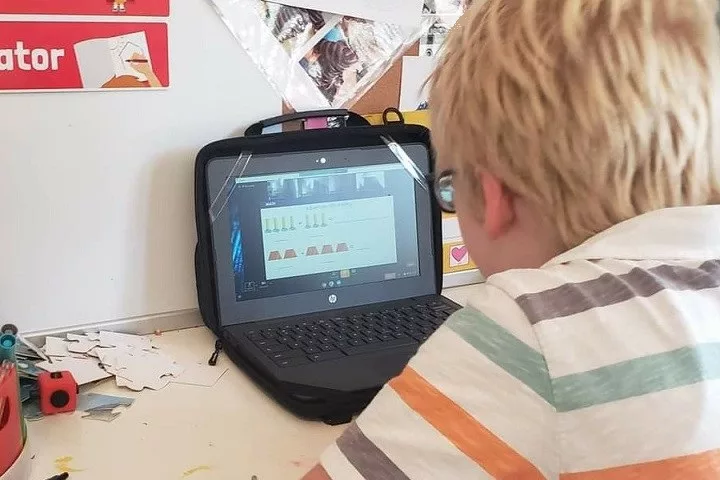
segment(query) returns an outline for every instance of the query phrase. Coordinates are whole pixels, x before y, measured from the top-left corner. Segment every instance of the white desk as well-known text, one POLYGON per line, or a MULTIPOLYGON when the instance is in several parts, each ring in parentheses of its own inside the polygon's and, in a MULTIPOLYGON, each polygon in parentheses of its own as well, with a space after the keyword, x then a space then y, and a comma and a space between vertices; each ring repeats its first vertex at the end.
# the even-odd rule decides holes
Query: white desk
MULTIPOLYGON (((59 472, 55 462, 66 457, 73 457, 63 464, 79 471, 71 473, 70 480, 172 480, 176 479, 249 480, 255 474, 258 480, 282 480, 299 478, 316 463, 323 450, 344 430, 344 426, 331 427, 318 422, 303 421, 284 410, 271 400, 221 353, 218 368, 231 367, 224 377, 212 388, 171 384, 162 390, 136 393, 115 387, 113 381, 106 381, 90 390, 96 392, 135 397, 136 402, 112 423, 83 419, 80 413, 53 416, 29 424, 28 433, 34 458, 32 480, 44 480, 59 472)), ((154 339, 161 349, 180 362, 207 361, 214 347, 214 336, 203 327, 162 334, 154 339)), ((474 286, 449 289, 445 295, 463 305, 474 286)))

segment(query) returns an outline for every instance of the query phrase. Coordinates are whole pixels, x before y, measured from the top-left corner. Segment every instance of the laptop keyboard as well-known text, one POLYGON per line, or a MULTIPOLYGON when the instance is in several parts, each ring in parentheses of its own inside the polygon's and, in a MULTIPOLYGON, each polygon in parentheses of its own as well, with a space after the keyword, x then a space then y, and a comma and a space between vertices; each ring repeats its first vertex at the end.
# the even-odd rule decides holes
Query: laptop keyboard
POLYGON ((411 306, 385 309, 376 312, 362 313, 338 317, 318 318, 297 323, 290 323, 273 328, 246 331, 244 335, 280 367, 287 367, 338 359, 344 357, 372 353, 387 349, 418 345, 423 342, 457 309, 440 301, 432 301, 411 306))

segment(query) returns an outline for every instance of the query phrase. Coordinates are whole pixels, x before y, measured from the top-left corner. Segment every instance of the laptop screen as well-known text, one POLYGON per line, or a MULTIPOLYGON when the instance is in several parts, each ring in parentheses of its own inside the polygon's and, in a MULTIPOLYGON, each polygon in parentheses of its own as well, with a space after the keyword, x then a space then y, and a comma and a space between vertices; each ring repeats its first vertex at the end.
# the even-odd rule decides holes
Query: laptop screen
MULTIPOLYGON (((438 262, 435 247, 431 193, 416 182, 386 146, 368 145, 355 147, 273 153, 256 150, 240 175, 236 171, 238 155, 214 158, 207 164, 208 202, 213 213, 212 228, 213 265, 221 325, 227 325, 288 317, 436 294, 438 262)), ((409 143, 402 146, 423 173, 429 172, 430 156, 427 146, 421 143, 409 143)))
POLYGON ((235 187, 229 203, 230 241, 236 301, 259 299, 319 290, 332 291, 339 288, 420 276, 414 181, 399 162, 392 163, 240 177, 234 179, 235 187))

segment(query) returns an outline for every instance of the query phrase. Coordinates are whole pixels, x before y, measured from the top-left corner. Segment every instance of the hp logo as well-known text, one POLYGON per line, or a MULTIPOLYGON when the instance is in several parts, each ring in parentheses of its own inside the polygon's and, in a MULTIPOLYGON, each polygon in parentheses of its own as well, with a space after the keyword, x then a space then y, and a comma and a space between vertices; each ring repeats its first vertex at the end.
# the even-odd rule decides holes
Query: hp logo
POLYGON ((336 295, 335 294, 331 294, 328 298, 328 302, 331 304, 335 304, 336 303, 338 299, 336 295))

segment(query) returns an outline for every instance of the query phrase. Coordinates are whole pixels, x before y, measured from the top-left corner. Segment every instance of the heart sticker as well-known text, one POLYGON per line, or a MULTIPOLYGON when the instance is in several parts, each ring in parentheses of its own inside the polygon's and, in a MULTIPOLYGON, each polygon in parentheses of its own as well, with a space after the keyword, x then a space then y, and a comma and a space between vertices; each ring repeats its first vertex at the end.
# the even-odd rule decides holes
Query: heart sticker
POLYGON ((467 247, 465 246, 460 246, 456 247, 451 248, 451 254, 455 261, 460 262, 465 258, 468 253, 467 247))

